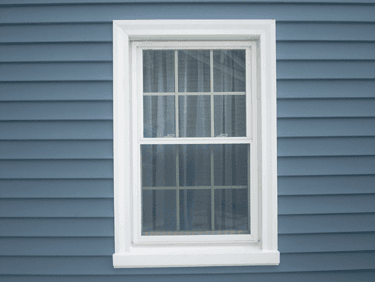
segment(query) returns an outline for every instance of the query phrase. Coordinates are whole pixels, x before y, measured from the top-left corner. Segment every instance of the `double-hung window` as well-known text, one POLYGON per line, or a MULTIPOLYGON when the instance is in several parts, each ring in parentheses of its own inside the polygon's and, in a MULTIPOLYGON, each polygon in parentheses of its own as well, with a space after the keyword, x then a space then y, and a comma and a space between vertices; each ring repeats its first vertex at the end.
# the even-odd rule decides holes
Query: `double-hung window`
POLYGON ((113 259, 115 267, 163 267, 278 264, 277 237, 276 139, 275 39, 273 21, 114 21, 114 108, 115 252, 113 259))

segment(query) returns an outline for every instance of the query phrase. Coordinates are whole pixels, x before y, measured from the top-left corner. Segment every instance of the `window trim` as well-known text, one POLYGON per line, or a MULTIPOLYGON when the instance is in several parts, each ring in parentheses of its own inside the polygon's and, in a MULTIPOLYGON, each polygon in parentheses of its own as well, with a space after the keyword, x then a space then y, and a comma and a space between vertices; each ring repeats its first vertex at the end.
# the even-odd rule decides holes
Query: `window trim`
POLYGON ((227 265, 273 265, 278 264, 280 260, 277 248, 277 181, 276 126, 276 63, 275 40, 275 20, 125 20, 123 21, 113 21, 113 42, 114 130, 114 205, 115 227, 115 253, 113 257, 113 265, 117 268, 152 267, 222 266, 227 265), (133 142, 137 137, 132 134, 132 129, 136 124, 132 115, 132 94, 137 86, 132 83, 131 73, 136 70, 132 64, 131 49, 130 42, 135 40, 147 41, 210 40, 233 41, 256 40, 258 49, 257 57, 258 65, 257 101, 258 119, 257 129, 258 153, 258 165, 259 211, 258 215, 259 225, 259 242, 255 244, 246 243, 241 245, 234 245, 230 243, 212 244, 197 243, 179 244, 175 243, 167 246, 157 245, 140 245, 132 241, 133 224, 132 188, 134 184, 133 174, 134 160, 132 153, 133 142))
MULTIPOLYGON (((133 120, 133 161, 134 175, 137 175, 136 179, 139 179, 140 173, 139 165, 140 161, 140 150, 139 146, 134 144, 210 144, 250 144, 250 163, 257 163, 256 146, 256 140, 253 139, 253 130, 256 131, 256 111, 253 111, 256 100, 256 78, 256 42, 254 41, 219 41, 191 41, 185 42, 170 41, 166 42, 162 41, 147 41, 141 42, 137 41, 131 43, 132 53, 132 61, 137 63, 137 71, 132 74, 132 82, 137 84, 137 89, 133 89, 132 95, 133 111, 132 115, 138 118, 133 120), (246 101, 246 125, 246 137, 231 137, 227 138, 213 137, 208 137, 190 138, 186 137, 170 138, 143 138, 143 102, 140 96, 143 88, 142 73, 141 51, 144 49, 151 49, 155 50, 168 48, 169 47, 186 50, 202 49, 246 49, 246 72, 247 81, 245 93, 247 97, 246 101)), ((202 235, 186 236, 176 235, 160 236, 156 235, 152 236, 141 236, 141 194, 139 190, 141 185, 138 181, 134 186, 138 188, 134 190, 132 202, 134 211, 133 218, 134 229, 133 232, 133 243, 137 245, 174 244, 208 243, 206 244, 223 243, 231 244, 240 243, 258 243, 258 189, 250 189, 250 206, 249 213, 251 233, 232 236, 224 235, 202 235)), ((250 166, 251 170, 251 182, 250 187, 254 187, 258 186, 256 166, 250 166)), ((204 92, 203 95, 211 95, 211 92, 204 92)), ((212 92, 218 94, 222 94, 225 92, 212 92)), ((179 92, 180 96, 186 92, 179 92)))

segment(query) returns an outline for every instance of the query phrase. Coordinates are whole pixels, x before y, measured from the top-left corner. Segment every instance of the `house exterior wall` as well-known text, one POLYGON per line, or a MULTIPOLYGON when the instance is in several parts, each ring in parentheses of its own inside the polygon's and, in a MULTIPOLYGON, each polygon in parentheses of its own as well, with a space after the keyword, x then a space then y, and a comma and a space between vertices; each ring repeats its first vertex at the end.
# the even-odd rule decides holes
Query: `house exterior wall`
POLYGON ((375 281, 375 8, 375 1, 335 0, 239 1, 113 0, 109 2, 90 0, 65 1, 51 0, 0 0, 0 17, 0 281, 81 281, 229 281, 324 281, 375 281), (114 269, 111 262, 114 249, 113 216, 112 21, 122 19, 276 19, 277 32, 278 148, 279 227, 279 246, 281 261, 280 266, 179 268, 161 269, 114 269))

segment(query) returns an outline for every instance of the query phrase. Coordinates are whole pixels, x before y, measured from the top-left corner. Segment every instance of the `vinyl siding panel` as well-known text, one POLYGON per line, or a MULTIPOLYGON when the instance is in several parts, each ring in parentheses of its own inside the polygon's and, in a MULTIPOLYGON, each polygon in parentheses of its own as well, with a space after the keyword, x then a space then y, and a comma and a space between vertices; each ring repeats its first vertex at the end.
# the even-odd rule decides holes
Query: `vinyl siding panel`
MULTIPOLYGON (((47 238, 0 238, 0 256, 6 256, 10 254, 16 256, 109 256, 113 254, 114 250, 114 242, 112 237, 98 237, 88 238, 84 237, 68 238, 61 237, 47 238)), ((375 248, 375 233, 357 233, 353 234, 312 234, 279 235, 279 248, 280 252, 296 253, 307 252, 312 253, 332 251, 333 252, 358 251, 373 251, 375 248), (347 244, 353 240, 354 244, 347 244)))
POLYGON ((3 95, 0 95, 0 101, 69 101, 92 100, 112 100, 113 90, 112 81, 92 81, 86 82, 82 81, 68 82, 57 82, 24 82, 20 83, 8 82, 10 83, 4 82, 0 83, 0 91, 3 95))
POLYGON ((322 22, 331 21, 354 22, 375 22, 375 5, 347 5, 343 4, 327 5, 317 3, 298 5, 294 3, 273 3, 272 5, 268 3, 236 3, 235 5, 228 3, 191 3, 150 3, 146 5, 110 3, 106 5, 95 4, 79 5, 56 5, 4 6, 0 12, 0 24, 43 23, 65 22, 69 23, 76 22, 94 23, 103 22, 108 22, 119 19, 151 19, 157 16, 164 19, 188 19, 192 17, 199 19, 215 19, 219 16, 223 19, 244 19, 248 18, 257 19, 275 19, 279 21, 311 21, 322 22))
MULTIPOLYGON (((72 218, 77 217, 81 218, 92 217, 113 217, 113 200, 110 198, 100 199, 102 198, 76 199, 61 199, 55 198, 53 199, 4 199, 0 200, 0 218, 20 217, 21 218, 35 217, 42 218, 46 217, 59 218, 63 218, 67 217, 72 218), (50 210, 47 215, 45 210, 50 210)), ((328 195, 316 196, 280 196, 278 204, 279 209, 278 211, 279 215, 322 214, 361 213, 375 213, 375 207, 373 203, 375 199, 375 195, 328 195)))
MULTIPOLYGON (((375 252, 342 252, 338 253, 313 253, 293 254, 285 253, 280 255, 284 263, 274 267, 261 266, 225 267, 174 268, 168 269, 169 274, 183 275, 184 274, 206 274, 229 273, 247 273, 251 275, 253 273, 280 273, 297 272, 332 271, 341 271, 351 269, 371 270, 373 266, 373 261, 375 258, 375 252), (340 260, 340 264, 336 263, 340 260)), ((0 271, 5 275, 68 275, 157 275, 164 274, 165 269, 114 269, 112 263, 112 256, 92 256, 88 257, 84 256, 34 257, 23 257, 8 256, 6 257, 0 257, 0 271)), ((146 276, 142 279, 152 279, 146 276)))
MULTIPOLYGON (((30 23, 11 25, 0 25, 0 30, 2 35, 0 42, 9 44, 14 43, 61 43, 72 42, 76 43, 83 42, 103 42, 112 43, 112 26, 111 22, 91 23, 84 22, 66 23, 57 23, 50 23, 36 24, 30 23)), ((279 42, 286 41, 318 41, 323 43, 327 41, 340 43, 344 42, 370 42, 375 41, 375 24, 368 22, 363 23, 359 22, 349 23, 343 22, 337 23, 329 21, 327 22, 294 22, 292 21, 288 22, 278 21, 276 28, 276 38, 279 42)))
MULTIPOLYGON (((286 273, 252 274, 251 276, 259 282, 298 282, 302 280, 308 282, 323 281, 321 282, 341 281, 346 282, 357 281, 361 282, 373 280, 375 277, 375 273, 368 271, 354 271, 352 272, 343 271, 339 272, 327 272, 305 273, 286 273)), ((123 281, 123 277, 119 276, 102 276, 98 275, 92 276, 56 276, 46 275, 44 276, 3 276, 6 281, 14 282, 45 281, 71 282, 84 281, 96 282, 100 281, 117 282, 123 281)), ((163 281, 172 282, 177 279, 184 282, 193 279, 198 282, 203 281, 215 282, 217 278, 216 275, 209 275, 160 275, 154 277, 154 281, 163 281)), ((223 277, 227 279, 234 279, 237 281, 248 281, 248 274, 227 274, 223 277)), ((144 276, 131 276, 132 281, 144 281, 144 276)))
POLYGON ((115 0, 108 2, 97 0, 62 1, 54 0, 0 0, 0 280, 13 282, 20 281, 78 282, 93 281, 213 281, 218 282, 230 280, 267 282, 300 281, 374 281, 375 274, 375 90, 375 1, 327 0, 245 0, 240 2, 195 0, 180 2, 173 0, 115 0), (279 266, 148 269, 113 269, 111 256, 114 251, 113 202, 112 39, 112 19, 276 19, 277 59, 278 131, 279 248, 282 262, 279 266))

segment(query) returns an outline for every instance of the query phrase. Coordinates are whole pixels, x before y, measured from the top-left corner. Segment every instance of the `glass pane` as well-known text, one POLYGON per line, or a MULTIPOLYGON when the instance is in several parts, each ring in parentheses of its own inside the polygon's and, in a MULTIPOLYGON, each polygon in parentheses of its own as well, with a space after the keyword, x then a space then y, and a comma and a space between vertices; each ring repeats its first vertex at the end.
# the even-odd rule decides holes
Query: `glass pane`
POLYGON ((142 232, 159 231, 176 231, 176 190, 142 190, 142 232))
POLYGON ((179 96, 178 101, 179 108, 178 112, 179 120, 179 137, 211 137, 211 103, 210 96, 206 95, 198 95, 190 96, 182 95, 184 96, 179 96))
POLYGON ((229 137, 242 136, 246 136, 246 95, 214 95, 214 124, 215 136, 225 136, 229 137))
POLYGON ((248 169, 249 153, 249 144, 219 144, 217 145, 213 145, 214 157, 214 182, 215 186, 243 186, 247 187, 248 185, 249 167, 248 169))
POLYGON ((163 187, 176 186, 176 145, 141 145, 141 155, 142 161, 141 165, 142 181, 142 187, 163 187))
POLYGON ((203 145, 179 145, 179 187, 194 186, 211 186, 211 154, 210 145, 205 144, 203 145))
POLYGON ((175 92, 175 76, 174 71, 175 59, 174 50, 143 50, 143 89, 144 93, 157 92, 175 92))
MULTIPOLYGON (((187 231, 207 231, 211 230, 211 191, 209 190, 184 189, 179 191, 180 218, 180 230, 187 231)), ((185 235, 189 235, 189 233, 185 233, 185 235)))
POLYGON ((248 206, 248 189, 215 189, 215 198, 214 202, 215 210, 215 230, 230 230, 235 232, 232 233, 236 233, 235 231, 248 231, 240 233, 250 233, 249 227, 248 206))
POLYGON ((175 96, 144 96, 143 101, 144 130, 144 137, 175 137, 175 96))
POLYGON ((178 92, 210 92, 210 50, 178 50, 178 92))
POLYGON ((141 145, 142 162, 141 166, 142 192, 142 231, 144 235, 169 235, 230 234, 249 234, 250 223, 249 210, 249 144, 185 144, 183 145, 141 145))
POLYGON ((214 50, 213 53, 214 82, 214 92, 245 92, 245 78, 246 74, 245 67, 245 50, 214 50))

